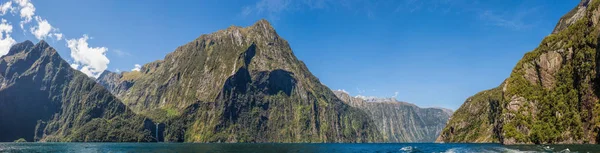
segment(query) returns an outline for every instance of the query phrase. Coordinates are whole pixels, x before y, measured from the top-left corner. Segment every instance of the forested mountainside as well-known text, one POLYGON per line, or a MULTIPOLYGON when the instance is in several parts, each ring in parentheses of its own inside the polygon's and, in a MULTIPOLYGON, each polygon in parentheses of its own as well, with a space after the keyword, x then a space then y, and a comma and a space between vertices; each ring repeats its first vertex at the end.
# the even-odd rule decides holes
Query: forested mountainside
POLYGON ((205 142, 379 142, 383 140, 373 120, 369 118, 365 112, 344 103, 335 96, 333 92, 312 75, 304 63, 296 58, 286 40, 281 38, 267 20, 261 20, 253 25, 245 28, 234 26, 210 34, 206 34, 178 48, 161 60, 145 64, 140 71, 126 72, 119 74, 105 72, 97 80, 136 112, 150 117, 165 124, 164 135, 166 141, 205 142))
POLYGON ((341 91, 334 91, 335 95, 348 104, 364 111, 373 119, 378 129, 382 134, 385 142, 434 142, 439 135, 441 131, 445 126, 449 118, 452 114, 451 110, 436 108, 420 108, 412 103, 400 102, 393 98, 385 99, 373 99, 368 102, 361 98, 351 97, 348 93, 341 91))
POLYGON ((509 77, 500 86, 493 89, 481 92, 466 100, 464 104, 454 113, 438 140, 442 142, 500 142, 504 144, 518 144, 573 143, 600 143, 600 104, 598 96, 600 90, 598 76, 598 57, 599 59, 598 45, 600 30, 599 24, 600 16, 600 0, 583 0, 574 9, 562 17, 551 35, 544 38, 538 47, 534 50, 525 54, 523 58, 517 63, 509 77))
POLYGON ((153 133, 155 127, 152 121, 132 112, 106 89, 84 74, 70 67, 70 65, 59 56, 55 49, 51 47, 43 40, 34 45, 30 40, 13 45, 8 54, 0 57, 0 142, 10 142, 22 138, 28 141, 75 141, 79 142, 83 141, 92 142, 100 141, 129 142, 146 142, 154 140, 153 133))

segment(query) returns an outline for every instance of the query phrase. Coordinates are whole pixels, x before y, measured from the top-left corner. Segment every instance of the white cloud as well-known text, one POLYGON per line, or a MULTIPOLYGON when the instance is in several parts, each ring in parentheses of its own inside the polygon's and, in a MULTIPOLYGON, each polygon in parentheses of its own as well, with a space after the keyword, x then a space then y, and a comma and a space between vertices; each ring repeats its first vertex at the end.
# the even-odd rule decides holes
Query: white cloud
POLYGON ((12 26, 10 23, 8 23, 6 19, 2 19, 0 25, 0 56, 6 55, 10 49, 10 47, 16 43, 16 42, 10 35, 12 32, 13 27, 12 26))
POLYGON ((52 33, 51 36, 52 36, 57 40, 62 40, 63 36, 63 34, 61 33, 52 33))
POLYGON ((79 70, 87 75, 93 77, 97 77, 105 70, 106 70, 110 61, 106 56, 107 48, 105 47, 89 47, 87 40, 90 38, 86 35, 83 35, 83 37, 76 39, 67 39, 67 46, 71 51, 71 56, 74 60, 74 64, 79 64, 83 67, 79 70))
MULTIPOLYGON (((49 21, 38 15, 35 15, 36 8, 30 0, 9 0, 9 1, 0 5, 0 15, 4 15, 9 12, 14 16, 19 16, 21 20, 20 25, 21 29, 26 33, 25 26, 27 26, 30 32, 39 40, 47 39, 48 37, 59 41, 64 39, 64 35, 59 30, 58 28, 52 26, 49 21), (34 24, 30 25, 31 21, 35 21, 34 24)), ((86 34, 82 38, 65 40, 67 42, 67 46, 71 51, 71 56, 74 60, 71 64, 71 68, 78 69, 87 75, 93 77, 97 77, 105 70, 106 70, 110 61, 106 56, 107 48, 105 47, 89 47, 87 40, 90 39, 86 34)), ((6 54, 12 45, 17 42, 9 36, 12 31, 12 25, 2 18, 2 22, 0 25, 0 55, 6 54)))
POLYGON ((121 71, 121 70, 117 68, 115 71, 116 73, 120 73, 121 71))
POLYGON ((130 71, 140 71, 141 69, 141 65, 139 64, 135 64, 133 69, 130 71))
POLYGON ((0 6, 0 13, 1 11, 0 15, 4 15, 10 11, 11 12, 15 9, 12 5, 12 1, 9 1, 1 5, 0 6))
MULTIPOLYGON (((35 19, 37 23, 37 26, 32 27, 30 30, 33 35, 38 39, 40 40, 44 39, 49 36, 50 32, 52 31, 56 31, 56 29, 52 27, 52 25, 46 20, 38 16, 36 16, 35 19)), ((62 33, 60 37, 62 38, 62 33)))
POLYGON ((21 28, 24 29, 24 24, 31 22, 35 13, 36 8, 34 6, 31 2, 30 0, 14 0, 18 5, 20 10, 19 12, 20 16, 23 20, 20 23, 21 28))
POLYGON ((19 15, 21 19, 20 26, 25 32, 25 26, 30 23, 35 19, 35 25, 28 29, 37 39, 42 40, 48 37, 53 38, 57 40, 62 40, 63 36, 59 31, 58 28, 53 27, 48 21, 40 16, 35 15, 36 8, 30 0, 12 0, 0 5, 0 15, 4 15, 9 11, 15 15, 15 10, 19 10, 19 15), (13 6, 13 2, 16 3, 16 6, 13 6))

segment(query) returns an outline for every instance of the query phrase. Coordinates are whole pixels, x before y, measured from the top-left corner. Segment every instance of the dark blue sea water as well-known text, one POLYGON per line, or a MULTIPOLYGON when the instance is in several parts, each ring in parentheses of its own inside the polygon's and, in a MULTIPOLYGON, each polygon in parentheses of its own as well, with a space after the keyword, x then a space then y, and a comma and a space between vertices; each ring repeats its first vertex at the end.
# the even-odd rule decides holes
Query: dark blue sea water
POLYGON ((252 144, 248 143, 234 144, 206 144, 184 143, 0 143, 0 152, 71 152, 82 153, 107 152, 116 153, 139 152, 155 152, 159 153, 168 152, 216 152, 239 153, 263 153, 274 152, 278 153, 287 152, 310 153, 317 152, 327 153, 348 152, 370 152, 393 153, 397 152, 402 153, 434 153, 489 152, 581 152, 600 153, 600 145, 562 145, 542 146, 538 145, 516 146, 505 146, 497 144, 448 144, 426 143, 405 143, 393 144, 389 143, 379 144, 282 144, 272 143, 252 144))

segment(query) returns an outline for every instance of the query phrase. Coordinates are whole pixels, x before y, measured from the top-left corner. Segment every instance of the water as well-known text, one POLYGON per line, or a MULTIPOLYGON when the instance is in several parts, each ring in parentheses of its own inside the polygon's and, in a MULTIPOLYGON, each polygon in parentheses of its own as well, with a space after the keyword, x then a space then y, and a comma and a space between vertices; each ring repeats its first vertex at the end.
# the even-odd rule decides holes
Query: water
POLYGON ((348 152, 353 152, 410 153, 429 153, 433 152, 438 153, 483 152, 581 152, 600 153, 600 145, 563 145, 541 146, 537 145, 515 146, 504 146, 497 144, 447 144, 425 143, 404 143, 394 144, 390 143, 376 144, 276 144, 272 143, 252 144, 247 143, 231 144, 205 144, 183 143, 0 143, 0 152, 75 152, 79 153, 96 152, 110 152, 115 153, 138 152, 211 152, 249 153, 254 152, 258 153, 269 152, 293 152, 304 153, 321 152, 325 153, 348 152))

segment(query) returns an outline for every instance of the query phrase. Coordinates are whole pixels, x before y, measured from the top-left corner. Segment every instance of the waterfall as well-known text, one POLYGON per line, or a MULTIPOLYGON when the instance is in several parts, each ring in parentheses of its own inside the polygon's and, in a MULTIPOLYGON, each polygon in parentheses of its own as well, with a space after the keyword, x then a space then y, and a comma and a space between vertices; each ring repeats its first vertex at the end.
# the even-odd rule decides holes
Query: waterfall
POLYGON ((158 133, 159 129, 157 128, 159 128, 159 124, 161 123, 156 123, 156 139, 158 144, 159 140, 158 133))

